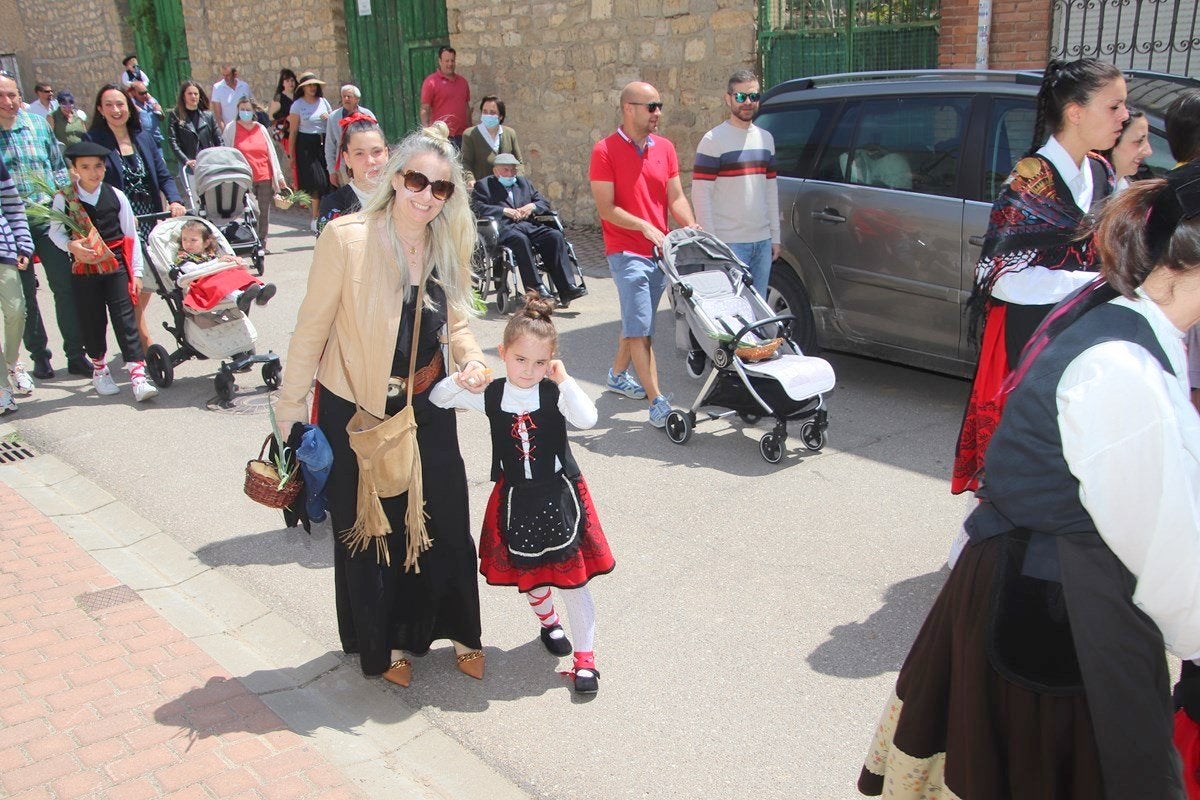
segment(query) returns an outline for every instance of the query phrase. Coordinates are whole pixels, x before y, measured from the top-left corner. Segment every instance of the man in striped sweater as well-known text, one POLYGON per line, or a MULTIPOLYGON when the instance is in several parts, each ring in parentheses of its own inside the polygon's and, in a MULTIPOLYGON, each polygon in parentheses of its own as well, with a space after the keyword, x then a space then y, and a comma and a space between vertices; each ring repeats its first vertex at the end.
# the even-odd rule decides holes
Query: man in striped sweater
POLYGON ((694 163, 692 198, 698 224, 730 246, 739 259, 749 266, 755 288, 765 299, 772 262, 778 257, 780 246, 780 226, 773 135, 751 122, 759 108, 760 84, 753 72, 744 69, 733 73, 728 82, 724 102, 730 113, 729 119, 706 133, 698 145, 694 163))

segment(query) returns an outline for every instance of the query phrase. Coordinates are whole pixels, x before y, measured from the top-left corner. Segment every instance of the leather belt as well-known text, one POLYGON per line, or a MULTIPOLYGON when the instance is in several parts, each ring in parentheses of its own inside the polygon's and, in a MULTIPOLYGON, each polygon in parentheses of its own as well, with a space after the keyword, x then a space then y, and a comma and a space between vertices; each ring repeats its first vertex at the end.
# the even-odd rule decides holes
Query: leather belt
MULTIPOLYGON (((442 354, 439 349, 429 364, 413 372, 413 395, 424 393, 442 376, 443 366, 442 354)), ((389 378, 387 397, 397 397, 406 393, 408 380, 407 376, 393 376, 389 378)))

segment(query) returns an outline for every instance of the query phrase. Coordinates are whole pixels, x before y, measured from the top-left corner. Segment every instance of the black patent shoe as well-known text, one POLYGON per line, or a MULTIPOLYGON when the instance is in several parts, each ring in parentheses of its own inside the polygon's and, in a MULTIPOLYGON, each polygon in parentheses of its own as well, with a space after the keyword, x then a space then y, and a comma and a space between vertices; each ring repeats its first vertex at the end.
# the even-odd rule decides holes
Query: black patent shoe
POLYGON ((540 631, 540 637, 547 650, 552 654, 560 657, 568 655, 572 653, 572 645, 566 635, 557 638, 550 635, 555 631, 563 631, 561 625, 555 625, 549 628, 542 627, 540 631))
POLYGON ((574 678, 574 689, 577 694, 596 694, 598 691, 598 686, 599 670, 593 667, 577 669, 574 678))

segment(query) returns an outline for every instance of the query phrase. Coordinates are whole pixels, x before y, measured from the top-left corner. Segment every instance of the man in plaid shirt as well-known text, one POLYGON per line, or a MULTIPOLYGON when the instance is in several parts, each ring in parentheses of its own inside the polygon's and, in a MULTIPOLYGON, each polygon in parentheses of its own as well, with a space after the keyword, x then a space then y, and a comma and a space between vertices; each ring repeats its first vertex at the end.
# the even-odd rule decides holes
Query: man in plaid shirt
MULTIPOLYGON (((43 119, 21 109, 21 96, 15 77, 0 69, 0 155, 16 184, 19 193, 27 208, 35 204, 48 205, 53 199, 34 185, 37 178, 50 185, 65 185, 69 179, 64 161, 52 131, 43 119)), ((49 239, 47 222, 35 221, 31 216, 29 221, 36 254, 40 259, 54 298, 56 315, 70 374, 91 375, 93 368, 84 354, 72 291, 70 258, 49 239)), ((23 339, 34 365, 33 376, 44 379, 54 377, 47 335, 37 301, 34 271, 31 265, 20 273, 27 306, 27 316, 23 339)))

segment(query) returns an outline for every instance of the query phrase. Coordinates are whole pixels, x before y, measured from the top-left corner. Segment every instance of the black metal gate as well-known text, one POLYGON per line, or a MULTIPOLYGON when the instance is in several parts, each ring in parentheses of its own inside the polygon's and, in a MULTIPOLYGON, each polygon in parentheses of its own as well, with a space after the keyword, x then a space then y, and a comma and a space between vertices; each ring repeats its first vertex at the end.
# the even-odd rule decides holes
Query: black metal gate
POLYGON ((1053 58, 1073 59, 1093 57, 1111 62, 1122 68, 1151 70, 1200 77, 1200 40, 1196 33, 1198 0, 1052 0, 1053 19, 1050 54, 1053 58))

